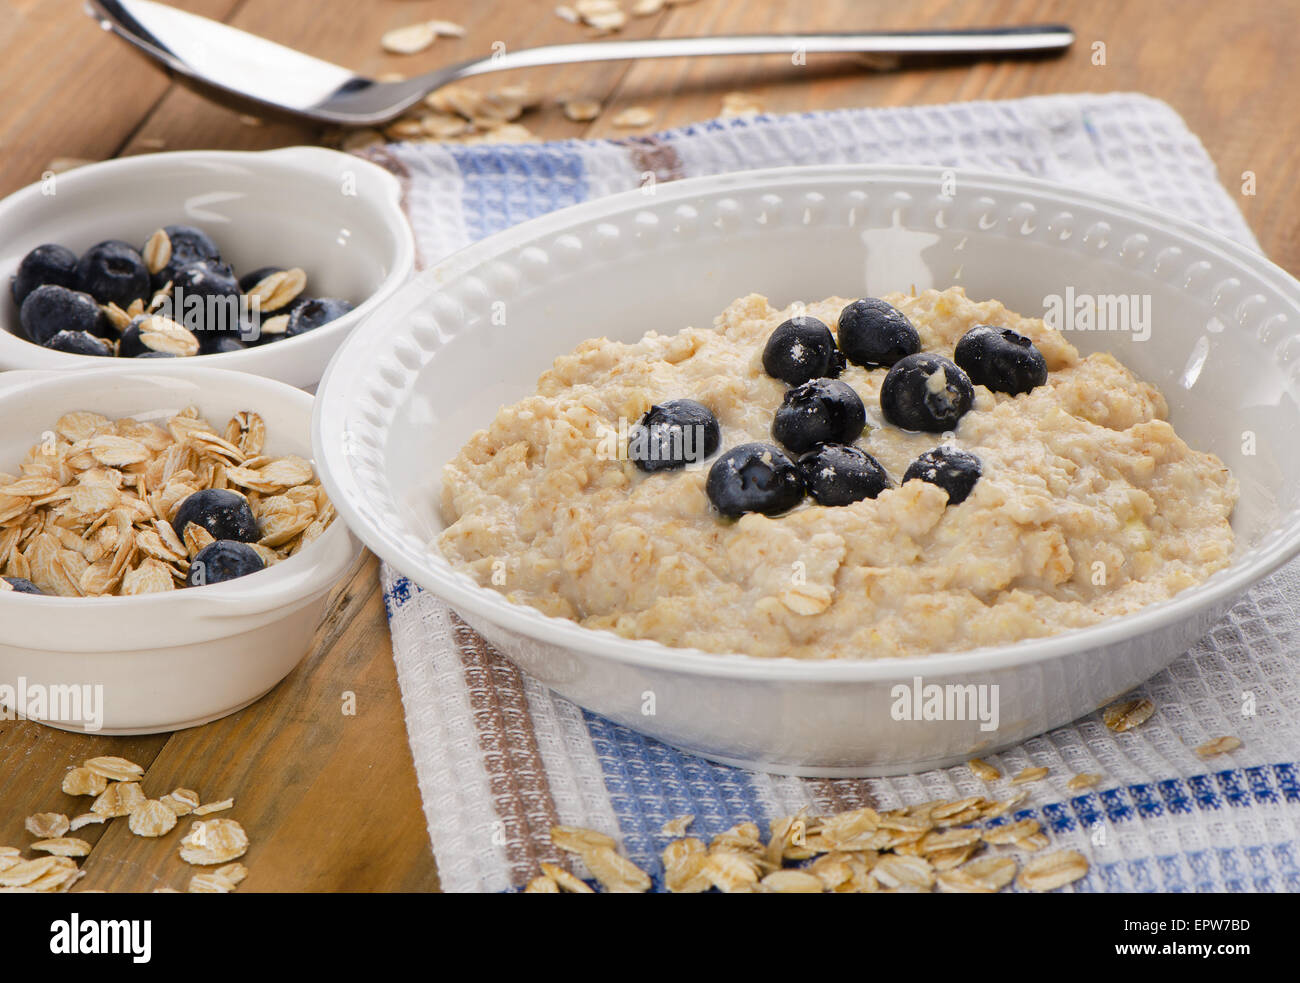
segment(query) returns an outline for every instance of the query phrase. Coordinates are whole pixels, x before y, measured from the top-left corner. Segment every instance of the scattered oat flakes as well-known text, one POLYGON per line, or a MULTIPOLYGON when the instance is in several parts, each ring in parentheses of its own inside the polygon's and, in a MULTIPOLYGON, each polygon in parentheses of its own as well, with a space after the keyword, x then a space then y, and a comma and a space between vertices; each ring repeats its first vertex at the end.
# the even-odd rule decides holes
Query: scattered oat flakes
POLYGON ((87 825, 96 824, 102 824, 107 821, 107 817, 94 813, 85 813, 72 818, 69 825, 69 831, 75 831, 87 825))
POLYGON ((25 822, 25 827, 28 832, 40 839, 55 838, 63 836, 69 829, 69 821, 66 815, 59 813, 38 813, 28 817, 25 822))
POLYGON ((611 121, 614 126, 625 128, 638 128, 647 126, 654 121, 654 113, 646 107, 634 106, 623 109, 614 116, 611 121))
POLYGON ((110 818, 129 816, 132 810, 147 801, 138 783, 115 782, 110 784, 101 795, 97 797, 91 807, 91 812, 110 818))
POLYGON ((43 839, 33 843, 30 848, 36 851, 41 851, 53 855, 67 857, 83 857, 89 854, 91 846, 88 842, 78 838, 66 837, 59 837, 48 839, 43 839))
POLYGON ((587 98, 576 98, 562 102, 562 108, 565 116, 573 122, 584 122, 593 120, 600 114, 601 106, 599 101, 587 98))
POLYGON ((660 12, 664 7, 664 0, 635 0, 631 8, 632 14, 636 16, 651 16, 660 12))
POLYGON ((1049 774, 1049 768, 1040 766, 1038 767, 1027 767, 1015 775, 1011 780, 1011 785, 1018 785, 1032 783, 1041 780, 1049 774))
POLYGON ((686 814, 677 817, 663 824, 660 831, 664 835, 679 837, 683 836, 693 822, 695 818, 693 814, 686 814))
POLYGON ((1067 783, 1067 788, 1074 790, 1080 790, 1096 786, 1102 779, 1101 775, 1094 773, 1079 773, 1072 777, 1067 783))
POLYGON ((737 91, 726 93, 723 97, 720 115, 724 118, 741 118, 754 116, 763 112, 763 106, 758 97, 750 93, 737 91))
POLYGON ((381 36, 381 45, 385 51, 396 54, 410 55, 424 51, 434 43, 438 33, 429 22, 421 22, 390 30, 381 36))
POLYGON ((223 864, 236 859, 245 853, 249 844, 247 836, 241 825, 235 820, 218 818, 193 822, 188 834, 181 840, 180 859, 194 865, 223 864))
POLYGON ((165 834, 175 827, 177 820, 176 814, 165 804, 158 800, 148 800, 133 808, 129 815, 128 825, 131 832, 138 836, 147 837, 157 837, 165 834))
POLYGON ((651 878, 632 862, 608 847, 601 847, 580 854, 584 863, 603 887, 610 893, 645 893, 651 886, 651 878))
POLYGON ((146 242, 143 250, 142 257, 148 270, 152 274, 156 274, 162 271, 171 260, 172 252, 172 245, 168 234, 165 229, 159 228, 152 233, 146 242))
POLYGON ((126 759, 110 756, 102 756, 86 760, 82 766, 95 774, 99 775, 108 780, 126 782, 134 781, 143 777, 144 771, 143 767, 126 759))
POLYGON ((1202 758, 1209 758, 1236 750, 1242 746, 1241 740, 1233 736, 1223 736, 1202 744, 1195 749, 1196 753, 1202 758))
POLYGON ((564 868, 554 864, 543 862, 540 866, 546 876, 553 880, 563 893, 595 893, 593 889, 583 881, 564 868))
POLYGON ((552 826, 551 831, 551 840, 560 850, 580 854, 598 848, 616 849, 616 842, 612 837, 594 830, 578 827, 552 826))
POLYGON ((557 881, 549 876, 542 874, 531 879, 525 888, 523 893, 548 893, 557 894, 561 892, 557 881))
POLYGON ((974 775, 984 781, 993 781, 1002 777, 1001 773, 998 769, 982 760, 974 757, 967 762, 969 768, 974 775))
POLYGON ((87 795, 98 795, 107 787, 108 779, 101 774, 97 773, 87 767, 83 766, 71 769, 64 776, 62 783, 62 791, 67 794, 76 796, 87 795))
POLYGON ((1038 833, 1041 827, 1038 821, 1032 818, 1026 818, 1017 822, 1007 823, 995 826, 991 826, 982 831, 981 835, 984 841, 990 844, 1011 844, 1031 835, 1038 833))
POLYGON ((200 816, 227 810, 233 807, 234 802, 233 798, 228 798, 220 801, 203 805, 193 809, 193 815, 200 816))
POLYGON ((1025 864, 1017 879, 1017 885, 1029 891, 1040 892, 1053 890, 1071 883, 1083 877, 1088 873, 1089 865, 1086 859, 1075 850, 1063 850, 1037 857, 1025 864))
POLYGON ((1121 702, 1108 707, 1103 713, 1103 720, 1106 726, 1113 731, 1120 733, 1136 728, 1147 721, 1155 711, 1155 704, 1149 699, 1142 697, 1121 702))
POLYGON ((822 893, 824 889, 823 881, 816 875, 799 869, 781 869, 768 874, 759 882, 760 889, 770 893, 822 893))
POLYGON ((427 23, 437 36, 460 38, 464 37, 467 32, 463 26, 454 22, 443 20, 432 20, 427 23))
POLYGON ((205 871, 197 873, 192 877, 187 890, 191 893, 232 893, 247 875, 247 870, 242 864, 230 864, 213 871, 205 871))

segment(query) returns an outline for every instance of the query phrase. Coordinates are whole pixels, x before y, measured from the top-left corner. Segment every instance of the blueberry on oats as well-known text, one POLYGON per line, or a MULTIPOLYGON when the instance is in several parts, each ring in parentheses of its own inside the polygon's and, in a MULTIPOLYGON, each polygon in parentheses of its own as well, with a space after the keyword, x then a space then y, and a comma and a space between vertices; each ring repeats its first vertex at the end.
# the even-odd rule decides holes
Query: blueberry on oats
POLYGON ((293 308, 285 333, 285 337, 294 337, 315 329, 348 313, 354 308, 349 301, 332 298, 314 298, 293 308))
POLYGON ((30 340, 38 344, 46 344, 57 334, 64 331, 81 332, 105 336, 112 332, 103 312, 93 297, 86 293, 55 285, 42 285, 28 294, 19 311, 19 322, 30 340))
POLYGON ((849 361, 870 368, 892 366, 902 358, 919 352, 921 346, 918 332, 905 315, 887 302, 874 298, 864 298, 848 304, 840 314, 838 327, 840 347, 849 361))
POLYGON ((958 505, 968 497, 982 474, 982 464, 976 455, 954 447, 942 445, 924 453, 909 466, 904 476, 904 482, 917 479, 936 485, 948 493, 950 505, 958 505))
POLYGON ((781 407, 775 413, 771 433, 785 447, 796 453, 802 453, 821 443, 851 443, 861 434, 866 422, 865 407, 853 387, 839 380, 818 378, 786 391, 781 407))
POLYGON ((255 542, 261 537, 257 524, 247 500, 243 495, 226 489, 203 489, 192 494, 183 500, 172 521, 175 532, 183 539, 185 527, 191 522, 205 528, 215 539, 245 542, 255 542))
POLYGON ((798 468, 783 451, 772 445, 760 443, 746 443, 733 448, 720 457, 711 467, 706 482, 706 492, 711 503, 723 516, 738 517, 749 512, 776 515, 790 510, 802 500, 805 492, 804 483, 798 468))
POLYGON ((874 457, 858 447, 842 444, 822 444, 801 456, 797 462, 810 495, 819 504, 827 506, 843 506, 868 498, 874 499, 891 484, 885 470, 874 457))
POLYGON ((149 273, 141 254, 128 243, 118 240, 107 240, 91 247, 79 258, 76 268, 78 287, 102 304, 113 303, 124 310, 135 300, 148 300, 151 292, 151 282, 149 273))
POLYGON ((85 331, 65 331, 57 333, 44 344, 46 348, 67 353, 100 357, 111 357, 115 354, 112 345, 104 339, 85 331))
POLYGON ((77 282, 76 268, 78 256, 69 249, 58 244, 44 244, 30 251, 21 261, 11 282, 11 290, 14 301, 19 307, 31 292, 43 285, 56 285, 76 290, 77 282))
POLYGON ((883 381, 880 394, 880 403, 883 414, 890 423, 907 430, 937 433, 955 429, 961 418, 972 407, 974 394, 971 382, 963 370, 947 358, 931 353, 919 353, 905 357, 893 365, 883 381))
POLYGON ((1048 372, 1044 357, 1030 339, 1010 329, 989 325, 979 325, 966 332, 956 345, 954 359, 976 385, 983 385, 992 391, 1014 395, 1026 393, 1047 381, 1048 372))
POLYGON ((690 464, 702 462, 717 451, 721 438, 720 426, 714 414, 700 403, 687 399, 679 399, 653 405, 629 433, 628 456, 640 470, 651 472, 678 469, 690 464))
POLYGON ((781 323, 767 340, 762 356, 763 366, 768 375, 795 387, 815 378, 838 376, 844 365, 844 357, 837 347, 830 329, 819 319, 807 316, 799 316, 781 323))
POLYGON ((191 561, 187 578, 187 586, 192 587, 224 582, 255 573, 265 568, 263 560, 255 550, 244 542, 228 540, 217 540, 200 550, 191 561))

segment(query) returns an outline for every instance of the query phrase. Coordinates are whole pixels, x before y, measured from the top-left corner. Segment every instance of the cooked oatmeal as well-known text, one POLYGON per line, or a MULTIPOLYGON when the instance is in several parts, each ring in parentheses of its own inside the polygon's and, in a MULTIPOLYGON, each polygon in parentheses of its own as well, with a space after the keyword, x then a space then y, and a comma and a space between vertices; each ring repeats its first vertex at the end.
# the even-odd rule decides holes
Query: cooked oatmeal
POLYGON ((887 370, 849 364, 839 377, 861 396, 868 422, 856 445, 876 458, 893 483, 876 497, 830 508, 808 499, 787 514, 722 518, 705 493, 709 465, 649 473, 609 452, 611 430, 636 424, 652 405, 684 397, 707 406, 721 425, 721 452, 748 442, 772 443, 772 420, 788 387, 763 371, 762 349, 776 327, 797 312, 817 317, 833 330, 849 298, 830 298, 797 311, 773 309, 759 294, 737 299, 707 328, 692 328, 627 344, 600 338, 585 342, 542 375, 535 394, 505 408, 446 467, 441 491, 445 530, 436 543, 451 563, 512 600, 596 629, 714 652, 813 659, 885 657, 964 649, 1042 636, 1130 613, 1199 582, 1230 562, 1236 482, 1218 457, 1190 449, 1169 425, 1164 397, 1107 353, 1081 357, 1060 333, 993 300, 978 302, 955 289, 883 297, 905 314, 919 332, 921 351, 953 358, 956 342, 975 325, 1001 325, 1031 339, 1047 363, 1047 382, 1014 397, 975 385, 973 405, 951 434, 907 432, 883 420, 879 393, 887 370), (901 481, 911 462, 942 443, 973 452, 983 471, 966 500, 951 506, 944 488, 921 480, 901 481))

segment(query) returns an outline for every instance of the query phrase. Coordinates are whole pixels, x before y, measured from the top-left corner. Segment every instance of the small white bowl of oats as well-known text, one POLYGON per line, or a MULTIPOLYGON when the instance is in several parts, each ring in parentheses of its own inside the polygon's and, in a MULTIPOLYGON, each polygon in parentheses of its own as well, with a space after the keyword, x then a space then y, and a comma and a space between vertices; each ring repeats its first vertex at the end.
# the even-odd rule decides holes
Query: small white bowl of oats
POLYGON ((132 368, 131 357, 151 355, 151 368, 169 372, 198 358, 203 366, 248 372, 313 389, 333 352, 349 331, 408 279, 414 266, 414 239, 402 207, 401 182, 384 168, 355 156, 315 147, 291 147, 262 152, 184 151, 120 158, 49 175, 0 202, 0 369, 132 368))
POLYGON ((0 374, 0 566, 0 702, 7 710, 60 728, 111 734, 156 733, 202 724, 248 705, 282 680, 307 652, 332 590, 356 560, 360 547, 336 515, 314 472, 309 433, 313 397, 288 385, 256 376, 196 367, 157 373, 149 365, 136 371, 20 372, 0 374))

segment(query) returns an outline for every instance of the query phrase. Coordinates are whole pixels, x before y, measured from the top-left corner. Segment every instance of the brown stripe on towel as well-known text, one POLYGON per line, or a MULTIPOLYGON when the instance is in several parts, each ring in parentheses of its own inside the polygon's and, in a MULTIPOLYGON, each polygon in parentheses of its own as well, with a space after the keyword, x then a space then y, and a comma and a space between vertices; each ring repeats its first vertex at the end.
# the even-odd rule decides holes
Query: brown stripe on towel
POLYGON ((867 807, 876 807, 876 802, 870 791, 867 779, 825 779, 820 778, 803 780, 816 809, 830 813, 842 812, 867 807))
POLYGON ((490 647, 488 643, 453 613, 451 619, 454 636, 461 656, 479 743, 496 811, 505 827, 505 850, 513 886, 522 886, 539 873, 540 861, 564 864, 564 855, 551 843, 550 830, 558 821, 545 770, 537 745, 519 670, 490 647))
POLYGON ((655 182, 679 180, 686 176, 681 158, 673 146, 655 137, 649 136, 632 138, 622 141, 628 148, 633 164, 639 172, 653 174, 655 182))

